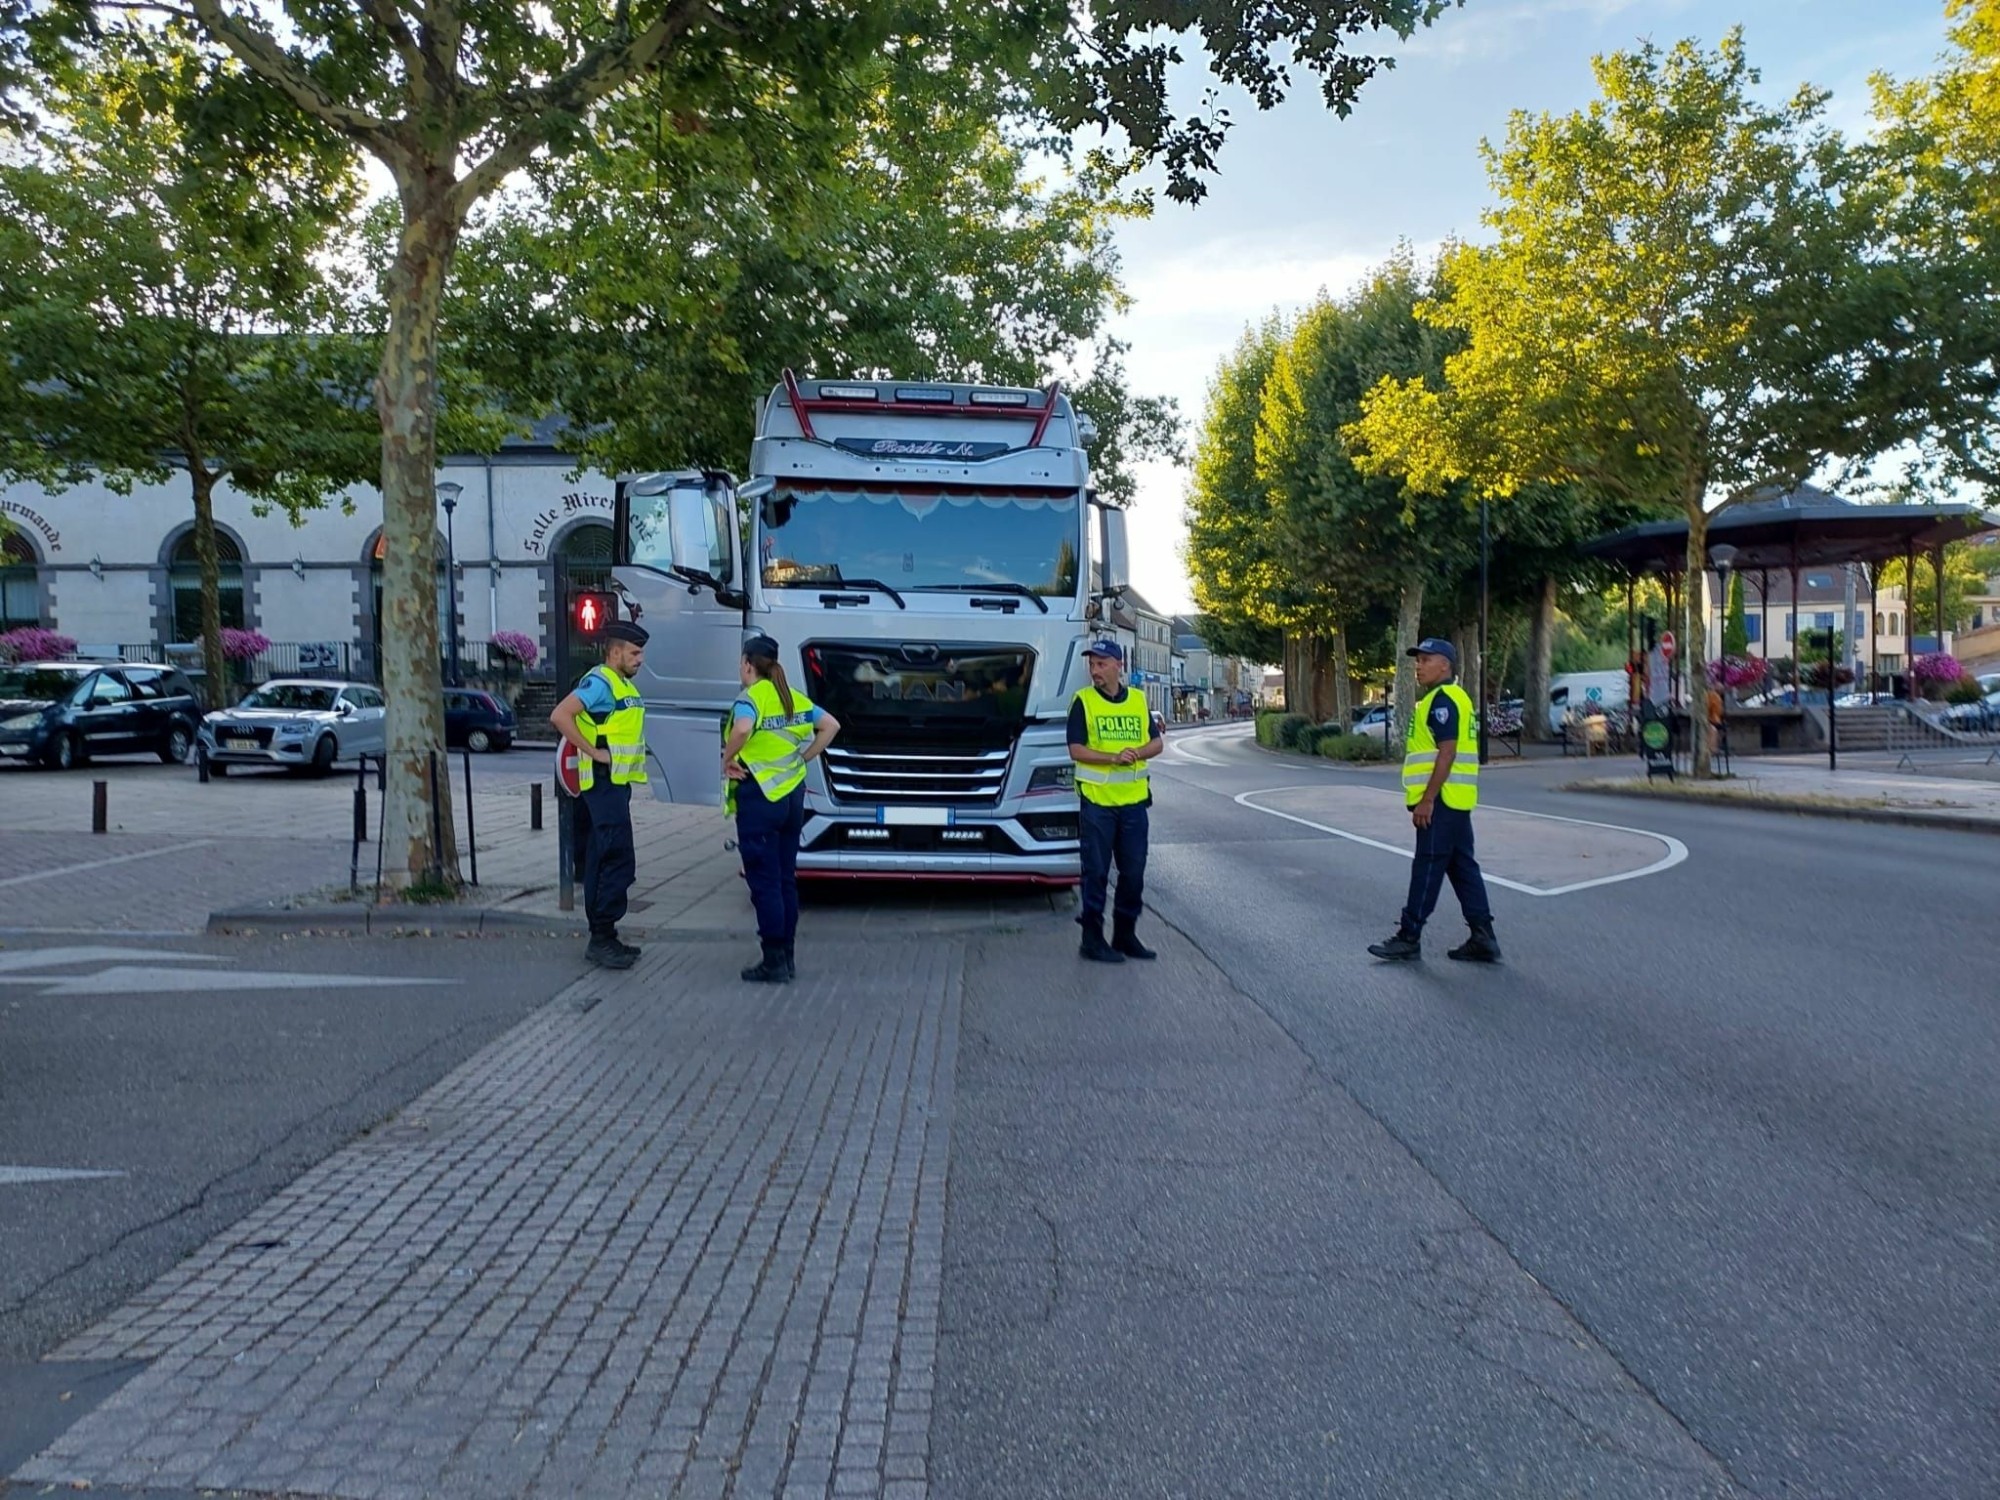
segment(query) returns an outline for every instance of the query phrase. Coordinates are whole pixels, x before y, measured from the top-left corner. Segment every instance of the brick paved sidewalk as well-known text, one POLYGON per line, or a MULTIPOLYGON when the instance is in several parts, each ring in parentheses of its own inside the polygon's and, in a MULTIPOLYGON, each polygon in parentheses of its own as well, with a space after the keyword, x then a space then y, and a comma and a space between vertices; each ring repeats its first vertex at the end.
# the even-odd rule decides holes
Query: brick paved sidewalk
POLYGON ((231 1489, 351 1497, 627 1496, 924 1496, 937 1328, 945 1179, 963 964, 960 943, 813 945, 806 978, 786 988, 742 986, 733 947, 689 940, 653 950, 629 975, 589 977, 415 1101, 396 1121, 336 1154, 54 1357, 151 1359, 149 1367, 18 1473, 29 1482, 231 1489))

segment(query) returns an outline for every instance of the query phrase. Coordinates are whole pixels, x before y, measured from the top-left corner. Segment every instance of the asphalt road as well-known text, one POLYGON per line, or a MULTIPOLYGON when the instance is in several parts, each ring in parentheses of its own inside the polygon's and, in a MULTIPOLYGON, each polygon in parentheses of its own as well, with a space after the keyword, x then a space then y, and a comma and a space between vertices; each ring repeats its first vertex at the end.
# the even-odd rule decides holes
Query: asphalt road
MULTIPOLYGON (((1545 789, 1553 768, 1498 768, 1482 793, 1492 827, 1502 806, 1653 831, 1687 851, 1648 874, 1556 895, 1492 892, 1507 963, 1494 970, 1442 960, 1462 931, 1448 890, 1420 965, 1377 965, 1364 946, 1392 931, 1409 865, 1390 851, 1243 807, 1240 793, 1322 784, 1392 795, 1393 778, 1268 756, 1227 729, 1180 739, 1159 768, 1148 900, 1216 966, 1219 1011, 1191 1021, 1175 1006, 1116 1008, 1139 989, 1104 990, 1115 1010, 1087 1022, 1024 1013, 1031 1002, 970 994, 959 1106, 961 1154, 1033 1214, 980 1219, 953 1165, 958 1291, 979 1296, 955 1326, 948 1280, 945 1381, 968 1379, 967 1340, 988 1364, 1080 1380, 1081 1399, 1026 1403, 1034 1439, 1007 1443, 1000 1416, 964 1409, 940 1463, 970 1494, 1111 1492, 1065 1480, 1081 1452, 1128 1493, 1671 1494, 1710 1486, 1767 1497, 1991 1497, 2000 1467, 2000 1027, 1987 902, 2000 877, 2000 838, 1564 795, 1545 789), (1542 1292, 1553 1345, 1582 1342, 1603 1353, 1638 1396, 1616 1423, 1584 1414, 1562 1439, 1422 1342, 1426 1314, 1384 1320, 1383 1291, 1450 1298, 1450 1282, 1400 1270, 1374 1293, 1314 1303, 1298 1284, 1347 1271, 1302 1249, 1332 1233, 1373 1267, 1370 1224, 1431 1240, 1452 1205, 1542 1292), (1241 1283, 1190 1279, 1186 1298, 1100 1299, 1085 1267, 1063 1297, 1008 1304, 975 1241, 1019 1238, 1021 1255, 1093 1225, 1152 1226, 1150 1245, 1121 1244, 1094 1264, 1164 1268, 1222 1220, 1241 1283), (1160 1088, 1163 1048, 1185 1068, 1224 1063, 1263 1023, 1291 1047, 1265 1046, 1267 1065, 1208 1087, 1212 1135, 1171 1114, 1141 1122, 1104 1113, 1104 1096, 1160 1088), (1062 1066, 1015 1067, 1050 1023, 1086 1027, 1073 1053, 1095 1063, 1096 1123, 1050 1160, 1032 1126, 1075 1116, 1062 1066), (1388 1192, 1362 1222, 1314 1198, 1314 1174, 1284 1173, 1315 1135, 1340 1143, 1317 1167, 1388 1192), (1220 1448, 1259 1483, 1177 1482, 1160 1455, 1220 1448), (1142 1133, 1117 1172, 1094 1162, 1088 1145, 1111 1121, 1142 1133), (1246 1155, 1233 1111, 1289 1103, 1294 1129, 1272 1116, 1246 1155), (1285 1313, 1254 1346, 1240 1337, 1275 1300, 1285 1313), (1144 1420, 1127 1416, 1128 1392, 1165 1392, 1144 1420), (1100 1212, 1073 1196, 1077 1180, 1098 1183, 1100 1212), (1237 1321, 1211 1316, 1221 1296, 1249 1310, 1237 1321), (1203 1044, 1187 1057, 1173 1043, 1190 1025, 1203 1044), (1699 1460, 1660 1446, 1679 1431, 1699 1460), (1591 1450, 1641 1461, 1590 1466, 1591 1450), (1144 1152, 1179 1169, 1147 1174, 1144 1152)), ((1600 1377, 1551 1379, 1513 1352, 1493 1363, 1545 1398, 1608 1388, 1600 1377)), ((1526 857, 1486 842, 1490 866, 1526 857)))
POLYGON ((116 1305, 349 1139, 392 1112, 581 973, 575 944, 534 939, 380 942, 318 938, 134 941, 70 938, 14 940, 0 947, 0 1362, 32 1360, 116 1305))

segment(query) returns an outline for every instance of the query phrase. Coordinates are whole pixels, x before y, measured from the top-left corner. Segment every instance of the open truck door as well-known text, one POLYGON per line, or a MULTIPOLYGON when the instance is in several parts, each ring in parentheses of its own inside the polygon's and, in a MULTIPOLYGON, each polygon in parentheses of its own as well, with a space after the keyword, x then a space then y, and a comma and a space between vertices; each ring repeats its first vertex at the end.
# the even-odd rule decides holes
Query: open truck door
POLYGON ((618 482, 615 501, 613 578, 626 615, 651 634, 645 660, 636 681, 646 705, 649 784, 656 798, 670 802, 718 805, 721 799, 720 756, 722 722, 741 689, 739 667, 748 600, 735 483, 731 476, 713 470, 627 476, 618 482))

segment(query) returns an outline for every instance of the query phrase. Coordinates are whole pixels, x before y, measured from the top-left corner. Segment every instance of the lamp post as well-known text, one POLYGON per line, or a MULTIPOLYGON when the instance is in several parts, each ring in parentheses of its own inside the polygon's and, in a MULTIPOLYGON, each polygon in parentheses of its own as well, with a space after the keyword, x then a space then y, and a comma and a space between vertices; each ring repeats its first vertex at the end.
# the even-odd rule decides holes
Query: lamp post
MULTIPOLYGON (((1721 597, 1719 614, 1720 626, 1718 632, 1720 648, 1712 653, 1712 660, 1723 660, 1727 654, 1727 625, 1731 599, 1729 575, 1738 550, 1727 542, 1710 546, 1709 556, 1718 573, 1721 597)), ((1726 692, 1724 698, 1726 715, 1726 692)))
POLYGON ((449 641, 449 663, 448 682, 455 687, 461 685, 457 617, 453 516, 462 487, 458 482, 444 481, 436 484, 435 488, 446 517, 447 543, 446 569, 447 617, 449 641))
POLYGON ((1487 680, 1487 660, 1489 593, 1488 565, 1489 555, 1488 500, 1482 495, 1479 505, 1480 527, 1480 590, 1478 656, 1480 701, 1478 723, 1478 760, 1482 766, 1489 760, 1489 723, 1492 699, 1487 680))

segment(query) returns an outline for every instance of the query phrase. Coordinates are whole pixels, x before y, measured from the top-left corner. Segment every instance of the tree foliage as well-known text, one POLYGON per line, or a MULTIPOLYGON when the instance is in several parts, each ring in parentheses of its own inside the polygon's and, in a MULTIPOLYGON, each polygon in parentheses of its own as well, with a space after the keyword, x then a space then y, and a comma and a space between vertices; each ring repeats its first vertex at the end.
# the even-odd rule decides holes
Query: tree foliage
POLYGON ((184 473, 192 491, 201 579, 204 657, 213 688, 223 683, 212 492, 219 481, 296 517, 371 472, 378 434, 366 411, 366 357, 351 343, 327 336, 338 300, 321 267, 358 199, 359 183, 346 150, 296 116, 246 138, 236 131, 243 75, 181 27, 115 34, 77 61, 62 55, 24 94, 38 121, 35 134, 0 171, 0 470, 58 487, 99 475, 116 489, 184 473))
MULTIPOLYGON (((1599 100, 1567 117, 1515 115, 1504 146, 1486 151, 1497 204, 1486 216, 1496 242, 1462 249, 1448 263, 1449 296, 1427 307, 1426 318, 1464 338, 1440 382, 1386 381, 1369 398, 1357 432, 1375 465, 1404 475, 1420 490, 1466 481, 1497 497, 1517 496, 1537 484, 1573 484, 1688 520, 1688 576, 1703 577, 1709 511, 1774 489, 1789 490, 1831 460, 1880 454, 1909 430, 1891 370, 1899 348, 1895 271, 1872 255, 1875 212, 1853 152, 1820 122, 1825 98, 1811 89, 1774 108, 1751 97, 1757 78, 1734 31, 1711 53, 1687 42, 1598 58, 1599 100)), ((1703 660, 1701 589, 1690 587, 1682 651, 1703 660)))
POLYGON ((2000 0, 1947 0, 1952 48, 1936 75, 1900 84, 1882 75, 1874 80, 1878 135, 1871 152, 1881 190, 1886 249, 1905 278, 1909 337, 1898 366, 1907 396, 1923 414, 1919 473, 1950 487, 1971 484, 1991 494, 2000 491, 2000 18, 2000 0))

